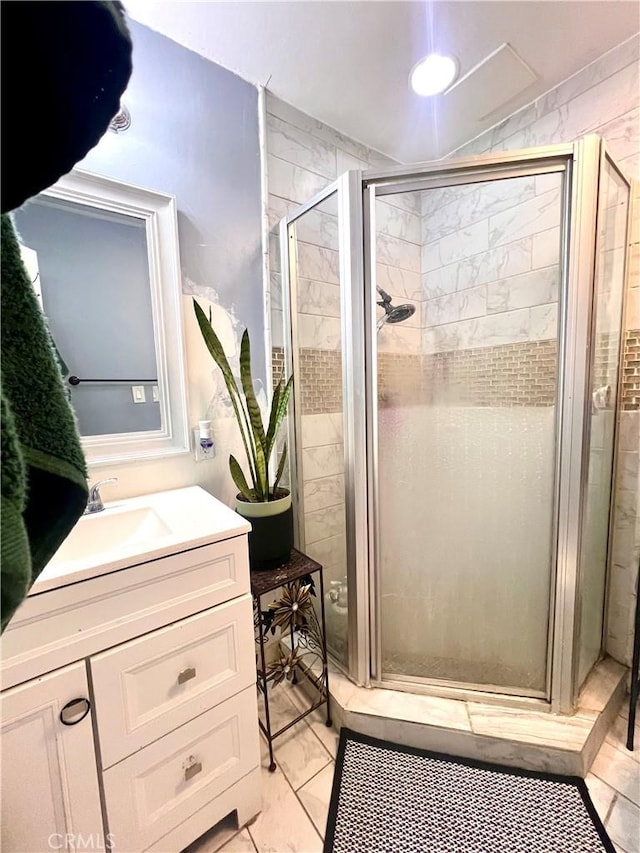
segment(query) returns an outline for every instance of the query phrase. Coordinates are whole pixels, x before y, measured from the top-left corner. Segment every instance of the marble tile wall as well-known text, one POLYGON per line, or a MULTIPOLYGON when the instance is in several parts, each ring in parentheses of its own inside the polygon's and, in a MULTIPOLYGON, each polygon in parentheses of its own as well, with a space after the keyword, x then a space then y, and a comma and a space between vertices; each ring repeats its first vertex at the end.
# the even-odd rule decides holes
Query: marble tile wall
MULTIPOLYGON (((391 354, 419 354, 421 350, 421 311, 422 295, 420 286, 422 263, 421 255, 422 247, 422 226, 420 193, 405 193, 386 196, 376 201, 376 285, 391 296, 392 305, 411 304, 415 309, 415 314, 398 324, 384 324, 378 333, 378 352, 381 357, 391 354)), ((379 317, 383 316, 383 310, 379 308, 379 317)))
MULTIPOLYGON (((325 591, 346 582, 346 529, 343 430, 342 412, 332 413, 303 414, 301 418, 302 446, 302 496, 304 511, 303 527, 306 552, 324 565, 325 591)), ((346 663, 346 641, 347 629, 346 608, 340 610, 325 600, 327 607, 327 640, 331 651, 340 660, 346 663)))
MULTIPOLYGON (((640 326, 640 162, 640 37, 636 36, 604 55, 557 87, 451 154, 455 157, 492 151, 509 150, 572 141, 587 133, 597 133, 604 137, 611 154, 634 183, 635 210, 631 239, 631 261, 628 282, 626 319, 628 356, 624 368, 625 389, 620 423, 613 537, 613 561, 610 572, 606 629, 606 650, 618 660, 630 665, 634 614, 640 556, 640 402, 637 395, 637 352, 635 348, 640 326)), ((548 252, 555 244, 555 235, 553 229, 534 235, 532 242, 519 247, 518 258, 522 265, 531 251, 533 265, 548 265, 548 252)), ((520 326, 520 334, 524 333, 524 316, 520 326)), ((434 198, 431 202, 435 210, 439 202, 434 198)))
MULTIPOLYGON (((295 377, 301 404, 303 528, 305 550, 325 566, 326 587, 343 580, 346 574, 346 543, 344 490, 344 457, 342 431, 342 380, 337 200, 333 195, 296 222, 298 289, 298 320, 300 376, 295 377)), ((269 293, 274 379, 282 373, 283 317, 277 225, 280 219, 349 169, 363 169, 390 164, 390 160, 304 114, 268 93, 266 126, 268 213, 271 230, 269 246, 269 293)), ((384 258, 380 272, 392 296, 419 298, 420 214, 416 201, 397 205, 385 204, 380 213, 380 251, 384 258)), ((420 349, 419 309, 412 328, 386 334, 385 343, 390 350, 420 349)), ((346 620, 331 622, 329 638, 335 652, 342 658, 345 648, 346 620)))
POLYGON ((640 162, 640 125, 637 118, 640 105, 640 90, 638 86, 638 61, 640 57, 640 39, 637 35, 597 59, 588 66, 531 104, 526 106, 481 135, 459 147, 450 156, 462 156, 500 150, 510 150, 571 141, 588 133, 599 133, 607 139, 613 153, 630 175, 637 176, 640 162))
POLYGON ((422 246, 422 276, 424 300, 422 304, 423 352, 432 353, 555 339, 557 334, 557 311, 560 249, 561 177, 557 174, 510 179, 423 192, 422 246))
MULTIPOLYGON (((324 188, 346 170, 379 167, 392 163, 385 156, 347 137, 280 100, 271 93, 267 93, 266 112, 267 181, 269 226, 272 230, 269 246, 270 286, 269 291, 272 345, 281 347, 283 323, 277 226, 281 218, 324 188)), ((301 220, 298 227, 300 275, 309 281, 300 310, 303 320, 306 345, 321 348, 337 348, 339 340, 339 287, 337 245, 337 209, 327 200, 320 211, 316 210, 301 220)), ((391 236, 401 228, 402 210, 395 218, 392 213, 386 218, 391 236)))

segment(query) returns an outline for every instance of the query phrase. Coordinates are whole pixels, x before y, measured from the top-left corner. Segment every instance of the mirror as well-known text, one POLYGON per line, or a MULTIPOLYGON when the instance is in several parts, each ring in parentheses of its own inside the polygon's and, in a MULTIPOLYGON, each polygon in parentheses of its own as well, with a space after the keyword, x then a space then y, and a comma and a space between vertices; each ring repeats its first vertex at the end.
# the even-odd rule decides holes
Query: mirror
POLYGON ((101 463, 184 452, 189 450, 176 210, 174 197, 76 170, 14 212, 25 264, 49 326, 89 463, 101 463))

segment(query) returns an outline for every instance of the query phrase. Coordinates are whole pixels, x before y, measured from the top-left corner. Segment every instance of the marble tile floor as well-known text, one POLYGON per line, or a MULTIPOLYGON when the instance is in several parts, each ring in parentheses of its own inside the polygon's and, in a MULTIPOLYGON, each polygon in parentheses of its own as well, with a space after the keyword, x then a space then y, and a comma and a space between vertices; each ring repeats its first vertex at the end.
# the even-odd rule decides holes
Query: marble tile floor
MULTIPOLYGON (((277 770, 270 774, 267 768, 269 761, 266 743, 261 739, 263 785, 263 808, 257 819, 249 826, 238 831, 231 816, 222 821, 188 848, 183 853, 313 853, 321 851, 334 773, 334 762, 338 741, 337 731, 326 728, 321 708, 275 741, 274 747, 277 770)), ((627 719, 625 707, 614 723, 596 757, 586 780, 595 806, 606 827, 618 853, 640 853, 640 724, 636 726, 636 750, 630 753, 625 747, 627 719)), ((277 719, 283 719, 301 701, 293 691, 281 691, 273 705, 277 719)))

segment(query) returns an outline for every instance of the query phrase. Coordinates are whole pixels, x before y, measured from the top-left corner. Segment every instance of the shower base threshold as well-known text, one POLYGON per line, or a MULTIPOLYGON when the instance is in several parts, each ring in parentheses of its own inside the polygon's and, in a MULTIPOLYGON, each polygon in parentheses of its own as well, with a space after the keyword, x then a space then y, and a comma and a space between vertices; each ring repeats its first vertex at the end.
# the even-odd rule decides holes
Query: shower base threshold
MULTIPOLYGON (((526 769, 585 777, 610 727, 617 716, 626 693, 627 668, 607 657, 596 665, 582 689, 576 711, 570 715, 560 715, 503 705, 425 695, 382 688, 361 688, 330 664, 329 687, 332 720, 337 729, 344 726, 359 732, 409 746, 526 769)), ((300 686, 307 680, 301 677, 300 686)))
POLYGON ((619 711, 626 692, 627 668, 610 658, 605 658, 596 665, 581 692, 577 709, 572 715, 560 715, 492 704, 408 693, 388 689, 359 687, 336 670, 330 672, 329 683, 333 721, 337 727, 346 726, 359 732, 410 746, 527 769, 585 777, 608 731, 619 711))

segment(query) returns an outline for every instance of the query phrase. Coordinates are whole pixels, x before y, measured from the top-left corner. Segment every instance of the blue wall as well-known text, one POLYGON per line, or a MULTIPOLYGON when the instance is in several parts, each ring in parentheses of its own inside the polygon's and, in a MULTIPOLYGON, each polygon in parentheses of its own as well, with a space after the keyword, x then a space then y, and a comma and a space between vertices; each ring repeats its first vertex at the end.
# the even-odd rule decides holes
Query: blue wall
POLYGON ((121 135, 109 132, 77 167, 121 180, 173 194, 177 197, 183 292, 198 294, 219 302, 236 317, 240 329, 248 327, 251 337, 255 377, 265 379, 261 227, 261 183, 257 89, 239 77, 134 21, 130 23, 134 46, 134 72, 123 100, 132 115, 131 128, 121 135))

